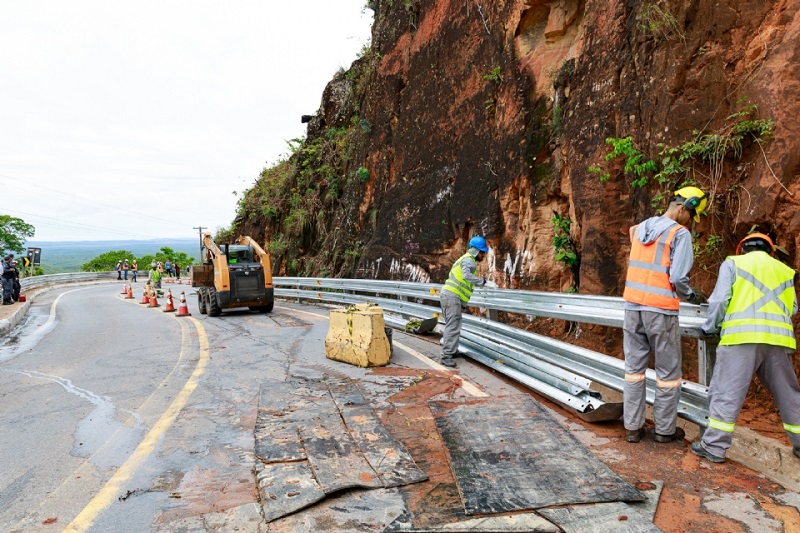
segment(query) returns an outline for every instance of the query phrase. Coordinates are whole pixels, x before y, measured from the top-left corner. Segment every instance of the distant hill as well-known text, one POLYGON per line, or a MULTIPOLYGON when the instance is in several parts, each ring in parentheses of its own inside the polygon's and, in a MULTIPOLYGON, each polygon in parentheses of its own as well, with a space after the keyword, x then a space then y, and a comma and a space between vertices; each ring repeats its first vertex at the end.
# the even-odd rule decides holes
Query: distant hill
POLYGON ((162 247, 166 246, 177 252, 184 252, 196 262, 199 262, 200 251, 199 238, 189 239, 126 240, 90 241, 30 241, 25 243, 25 247, 37 247, 42 249, 41 256, 41 265, 46 274, 79 272, 82 264, 104 253, 115 250, 127 250, 139 257, 158 252, 162 247))

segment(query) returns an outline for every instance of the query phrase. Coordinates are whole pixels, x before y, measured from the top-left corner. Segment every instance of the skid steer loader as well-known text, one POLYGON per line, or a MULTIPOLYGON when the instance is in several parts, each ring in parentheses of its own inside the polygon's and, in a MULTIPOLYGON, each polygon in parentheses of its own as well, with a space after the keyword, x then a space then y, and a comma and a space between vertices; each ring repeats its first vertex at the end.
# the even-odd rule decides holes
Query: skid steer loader
POLYGON ((214 317, 219 317, 223 309, 246 307, 253 311, 271 312, 274 305, 274 293, 270 257, 250 236, 240 236, 235 244, 226 244, 220 247, 213 241, 210 233, 204 233, 202 244, 203 264, 192 267, 191 276, 192 284, 197 288, 199 312, 214 317))

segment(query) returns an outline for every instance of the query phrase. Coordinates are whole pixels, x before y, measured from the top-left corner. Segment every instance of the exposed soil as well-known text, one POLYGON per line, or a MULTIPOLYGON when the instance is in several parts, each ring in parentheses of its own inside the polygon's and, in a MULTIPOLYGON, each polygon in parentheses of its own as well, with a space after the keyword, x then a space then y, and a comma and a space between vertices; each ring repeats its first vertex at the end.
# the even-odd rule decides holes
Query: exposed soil
MULTIPOLYGON (((564 418, 560 421, 600 459, 629 482, 635 484, 662 480, 664 485, 654 522, 663 531, 673 533, 741 533, 764 530, 765 522, 782 525, 785 531, 800 531, 800 511, 778 499, 786 492, 781 486, 767 480, 761 475, 734 462, 712 465, 691 454, 686 441, 667 444, 654 443, 651 432, 638 444, 630 444, 624 441, 624 430, 621 422, 592 424, 576 419, 557 405, 506 379, 509 388, 530 394, 564 418), (732 514, 724 507, 732 504, 743 510, 741 519, 727 518, 732 514)), ((405 445, 419 466, 430 477, 428 481, 404 487, 410 516, 417 527, 431 526, 452 520, 465 519, 457 485, 449 466, 447 451, 439 436, 427 400, 453 394, 453 382, 449 372, 425 371, 387 368, 374 370, 378 373, 410 373, 421 378, 416 384, 388 399, 394 407, 380 411, 379 416, 391 433, 405 445)))

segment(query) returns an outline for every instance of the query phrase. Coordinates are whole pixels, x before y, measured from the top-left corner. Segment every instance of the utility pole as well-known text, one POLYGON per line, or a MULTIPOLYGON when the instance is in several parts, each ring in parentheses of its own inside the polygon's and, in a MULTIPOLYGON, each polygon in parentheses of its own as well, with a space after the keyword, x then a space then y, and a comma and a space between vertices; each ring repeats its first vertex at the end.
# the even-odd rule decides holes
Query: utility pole
POLYGON ((201 264, 204 263, 203 252, 203 232, 202 234, 203 229, 209 229, 201 226, 197 226, 199 227, 193 227, 193 229, 197 229, 199 233, 200 251, 200 255, 199 260, 201 264))

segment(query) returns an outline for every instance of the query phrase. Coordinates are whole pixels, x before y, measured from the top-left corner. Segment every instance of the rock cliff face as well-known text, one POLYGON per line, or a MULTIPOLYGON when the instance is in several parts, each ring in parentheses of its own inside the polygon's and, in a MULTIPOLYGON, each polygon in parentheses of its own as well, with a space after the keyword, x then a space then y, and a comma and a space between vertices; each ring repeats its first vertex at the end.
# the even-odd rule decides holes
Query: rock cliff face
POLYGON ((620 295, 624 281, 629 226, 664 209, 670 191, 687 182, 710 192, 709 216, 695 227, 697 255, 692 282, 707 291, 712 288, 717 266, 752 227, 776 234, 788 264, 797 268, 800 233, 800 124, 793 115, 800 100, 800 3, 791 1, 623 0, 371 0, 375 16, 371 45, 347 72, 340 72, 326 88, 319 111, 291 158, 263 172, 260 181, 242 199, 240 212, 229 231, 268 240, 281 273, 441 281, 472 235, 485 234, 491 246, 485 272, 503 287, 562 291, 574 287, 582 293, 620 295), (605 159, 617 146, 621 155, 605 159))

